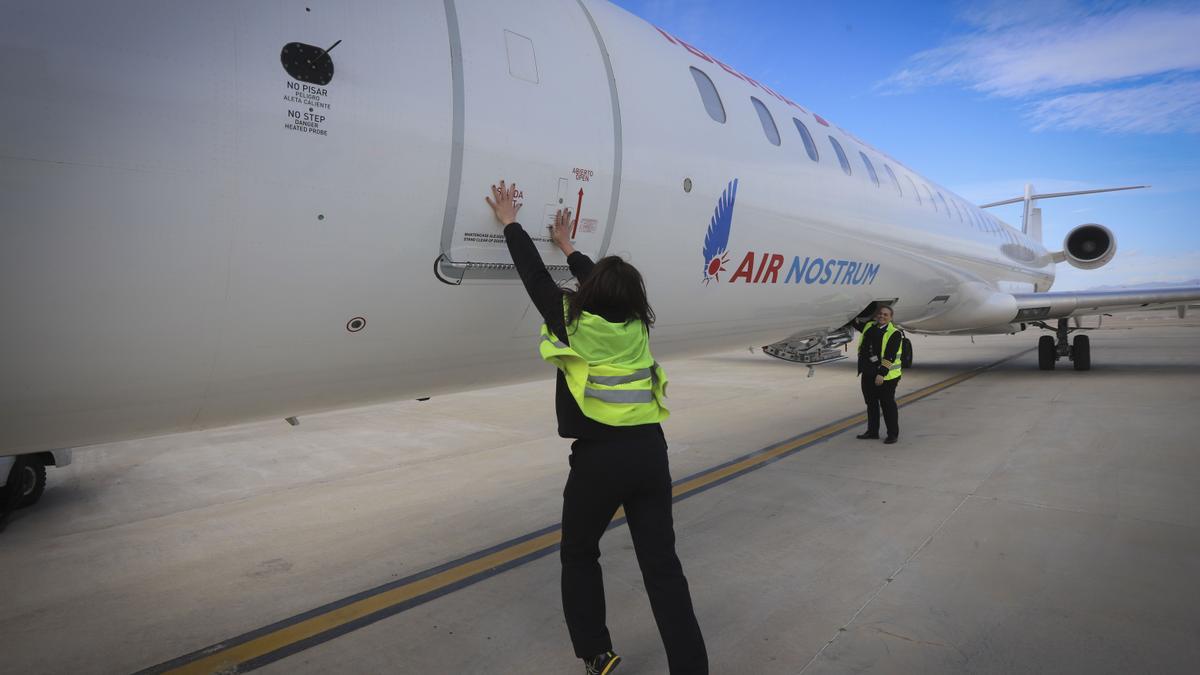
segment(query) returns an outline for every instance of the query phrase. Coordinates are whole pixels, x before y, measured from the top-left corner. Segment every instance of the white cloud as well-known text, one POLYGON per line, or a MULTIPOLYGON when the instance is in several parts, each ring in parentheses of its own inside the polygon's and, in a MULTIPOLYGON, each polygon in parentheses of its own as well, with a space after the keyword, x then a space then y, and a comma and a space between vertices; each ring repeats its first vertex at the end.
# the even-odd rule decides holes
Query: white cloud
POLYGON ((1079 15, 1081 11, 1079 3, 1071 0, 992 0, 988 2, 979 2, 963 9, 961 15, 966 22, 980 29, 997 30, 1020 24, 1033 24, 1057 22, 1067 18, 1079 15))
POLYGON ((989 28, 952 40, 948 45, 915 54, 910 65, 883 83, 902 89, 956 81, 986 93, 1010 97, 1056 90, 1072 86, 1101 84, 1164 73, 1200 69, 1200 8, 1182 9, 1129 8, 1118 12, 1078 17, 1062 17, 1054 23, 1038 25, 1028 22, 989 28))
POLYGON ((1109 132, 1139 132, 1143 133, 1200 132, 1200 80, 1193 81, 1160 83, 1125 89, 1069 94, 1034 103, 1027 113, 1035 131, 1050 129, 1093 129, 1109 132))
POLYGON ((876 86, 878 91, 897 93, 940 84, 959 84, 989 95, 1020 99, 1033 99, 1028 113, 1036 129, 1094 129, 1113 132, 1200 131, 1200 82, 1186 75, 1200 70, 1200 4, 1160 7, 1140 6, 1084 10, 1062 0, 1045 6, 986 5, 966 15, 971 31, 911 57, 909 65, 876 86), (1168 81, 1145 82, 1151 77, 1168 81))

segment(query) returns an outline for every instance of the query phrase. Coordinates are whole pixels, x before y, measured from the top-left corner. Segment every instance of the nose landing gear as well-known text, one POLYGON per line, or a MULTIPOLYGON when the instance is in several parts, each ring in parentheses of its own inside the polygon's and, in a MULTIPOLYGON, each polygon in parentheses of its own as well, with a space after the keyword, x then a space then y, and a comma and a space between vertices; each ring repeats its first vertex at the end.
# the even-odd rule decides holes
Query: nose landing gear
POLYGON ((1056 336, 1042 335, 1038 343, 1038 361, 1040 370, 1054 370, 1056 361, 1064 357, 1072 361, 1074 369, 1080 371, 1090 370, 1091 365, 1090 352, 1090 338, 1085 335, 1077 335, 1072 342, 1068 340, 1069 333, 1081 329, 1069 327, 1068 318, 1058 319, 1057 328, 1053 329, 1042 321, 1034 324, 1044 329, 1055 330, 1056 336))

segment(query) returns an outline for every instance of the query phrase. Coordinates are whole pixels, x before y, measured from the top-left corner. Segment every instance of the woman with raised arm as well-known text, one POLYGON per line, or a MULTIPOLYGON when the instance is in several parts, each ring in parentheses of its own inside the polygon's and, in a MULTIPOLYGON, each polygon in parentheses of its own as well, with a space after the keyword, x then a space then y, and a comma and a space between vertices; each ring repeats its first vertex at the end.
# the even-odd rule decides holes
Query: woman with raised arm
POLYGON ((504 236, 522 282, 544 320, 539 350, 543 359, 557 366, 556 405, 559 436, 575 439, 571 446, 570 471, 564 493, 561 554, 563 611, 576 655, 585 661, 585 673, 608 675, 621 660, 613 651, 606 620, 599 543, 618 507, 623 507, 652 609, 666 651, 671 674, 708 673, 707 654, 691 601, 689 588, 674 546, 671 485, 665 438, 660 424, 669 414, 663 403, 667 380, 649 350, 649 328, 655 322, 641 275, 634 266, 614 255, 595 262, 574 248, 570 238, 570 210, 558 210, 551 232, 554 243, 562 250, 580 287, 575 291, 562 290, 551 277, 529 235, 515 219, 519 208, 516 186, 500 181, 485 198, 503 227, 504 236))

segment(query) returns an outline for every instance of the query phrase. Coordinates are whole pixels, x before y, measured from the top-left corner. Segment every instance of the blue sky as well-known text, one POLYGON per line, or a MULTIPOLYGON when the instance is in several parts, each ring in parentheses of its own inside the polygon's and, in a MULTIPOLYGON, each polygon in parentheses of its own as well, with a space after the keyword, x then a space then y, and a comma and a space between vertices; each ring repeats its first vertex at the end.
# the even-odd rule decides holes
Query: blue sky
MULTIPOLYGON (((618 5, 680 37, 819 114, 978 204, 1019 195, 1027 181, 1043 192, 1150 183, 1154 189, 1042 202, 1046 247, 1056 251, 1068 229, 1085 222, 1101 222, 1117 233, 1118 257, 1101 270, 1081 271, 1060 264, 1055 290, 1200 278, 1200 3, 1026 1, 925 3, 824 3, 789 1, 679 0, 615 0, 618 5)), ((1002 207, 996 215, 1019 227, 1019 207, 1002 207)))

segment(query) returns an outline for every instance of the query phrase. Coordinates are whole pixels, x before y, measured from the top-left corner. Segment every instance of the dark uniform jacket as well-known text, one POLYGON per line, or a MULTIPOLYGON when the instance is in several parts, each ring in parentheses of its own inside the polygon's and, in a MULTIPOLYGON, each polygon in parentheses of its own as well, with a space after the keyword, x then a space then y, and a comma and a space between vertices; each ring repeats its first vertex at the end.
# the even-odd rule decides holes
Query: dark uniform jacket
POLYGON ((896 361, 898 351, 903 339, 903 333, 897 329, 885 347, 882 342, 886 329, 876 324, 871 326, 864 334, 860 346, 858 356, 858 372, 872 377, 876 374, 886 376, 889 372, 887 368, 882 365, 881 361, 886 360, 890 362, 896 361), (878 357, 873 362, 871 357, 878 357))

